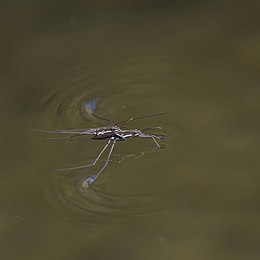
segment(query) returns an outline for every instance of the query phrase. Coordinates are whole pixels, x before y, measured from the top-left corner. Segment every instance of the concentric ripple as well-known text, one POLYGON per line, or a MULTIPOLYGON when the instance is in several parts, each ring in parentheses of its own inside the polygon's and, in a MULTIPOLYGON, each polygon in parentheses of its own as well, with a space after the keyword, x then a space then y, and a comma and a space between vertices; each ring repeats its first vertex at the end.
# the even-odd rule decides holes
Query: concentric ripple
POLYGON ((99 187, 94 186, 85 190, 82 185, 85 177, 71 174, 66 176, 60 176, 54 180, 46 183, 44 186, 44 193, 49 205, 56 210, 57 210, 63 215, 72 220, 85 222, 90 221, 96 223, 102 222, 104 219, 108 219, 117 221, 148 214, 155 211, 156 206, 158 211, 158 198, 156 198, 152 195, 116 194, 110 193, 99 187))
MULTIPOLYGON (((83 108, 93 98, 98 100, 96 113, 115 122, 123 120, 133 116, 147 115, 166 111, 170 104, 159 94, 169 87, 166 79, 172 76, 167 59, 160 56, 130 55, 101 58, 86 57, 75 60, 64 61, 44 75, 28 84, 24 91, 29 97, 34 95, 34 102, 30 102, 34 105, 35 116, 33 124, 35 128, 45 129, 84 128, 103 126, 107 123, 89 115, 83 108)), ((83 171, 70 173, 56 173, 43 186, 46 200, 51 206, 74 219, 86 221, 88 217, 93 221, 103 217, 126 218, 140 215, 159 210, 159 198, 156 193, 142 192, 131 189, 129 191, 117 193, 97 185, 89 189, 84 189, 83 182, 90 175, 89 168, 87 172, 83 171)), ((59 147, 60 143, 56 145, 55 151, 47 151, 51 147, 47 147, 45 152, 50 155, 50 160, 62 154, 65 167, 76 163, 80 164, 80 159, 75 156, 82 149, 83 145, 87 146, 87 154, 85 160, 89 161, 94 159, 96 151, 93 145, 77 142, 67 142, 59 147), (69 153, 66 158, 66 149, 69 153), (72 154, 73 158, 68 157, 72 154)), ((153 146, 149 148, 143 150, 153 150, 153 146)), ((160 122, 161 127, 162 120, 155 120, 160 122)), ((137 151, 138 155, 143 151, 137 151)))

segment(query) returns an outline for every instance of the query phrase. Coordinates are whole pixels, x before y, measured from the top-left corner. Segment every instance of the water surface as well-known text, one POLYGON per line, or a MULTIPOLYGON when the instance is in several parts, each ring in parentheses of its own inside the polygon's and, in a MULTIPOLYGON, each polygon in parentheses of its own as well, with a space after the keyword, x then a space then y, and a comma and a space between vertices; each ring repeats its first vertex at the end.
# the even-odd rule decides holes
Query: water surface
POLYGON ((0 259, 226 259, 259 259, 259 152, 259 78, 257 69, 259 65, 259 35, 257 27, 257 5, 247 3, 246 9, 240 4, 233 5, 231 1, 215 4, 170 4, 166 1, 161 4, 109 1, 99 6, 78 1, 73 6, 61 5, 55 1, 51 4, 39 3, 22 7, 18 4, 3 6, 11 17, 3 16, 2 26, 12 44, 2 41, 3 57, 1 64, 2 169, 1 174, 0 259), (82 109, 86 103, 98 96, 96 113, 115 122, 135 117, 168 111, 168 115, 137 120, 128 124, 129 129, 160 126, 167 139, 161 141, 164 149, 157 149, 152 140, 138 138, 117 143, 109 165, 102 175, 91 189, 84 189, 82 184, 86 178, 98 171, 106 161, 104 156, 94 168, 58 173, 55 169, 91 163, 107 141, 93 140, 87 135, 67 141, 47 141, 42 139, 49 136, 32 130, 36 128, 47 129, 103 127, 107 123, 95 118, 82 109))

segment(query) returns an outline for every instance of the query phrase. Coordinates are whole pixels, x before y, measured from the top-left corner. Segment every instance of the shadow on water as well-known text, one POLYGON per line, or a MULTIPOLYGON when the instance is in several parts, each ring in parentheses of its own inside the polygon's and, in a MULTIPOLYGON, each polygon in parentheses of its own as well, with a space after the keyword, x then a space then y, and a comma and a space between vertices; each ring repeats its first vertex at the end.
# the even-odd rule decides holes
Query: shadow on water
POLYGON ((259 259, 259 175, 259 65, 258 4, 247 4, 247 11, 242 4, 229 1, 208 4, 201 0, 192 6, 189 2, 172 4, 168 1, 150 3, 148 9, 146 1, 107 1, 99 5, 78 1, 73 6, 55 1, 48 4, 39 0, 35 6, 4 5, 5 11, 16 15, 17 21, 3 15, 1 26, 12 41, 9 45, 4 36, 1 45, 5 51, 1 65, 1 85, 5 86, 1 94, 0 110, 3 126, 1 174, 0 259, 176 259, 259 259), (107 140, 92 140, 90 136, 81 136, 64 141, 42 140, 50 135, 33 131, 31 129, 53 129, 87 128, 104 126, 108 123, 92 116, 92 108, 99 115, 114 122, 119 122, 131 117, 148 115, 168 111, 168 115, 137 120, 126 125, 130 129, 143 129, 149 127, 163 127, 158 132, 166 135, 166 139, 161 141, 164 149, 158 149, 152 140, 136 138, 117 143, 107 168, 92 188, 85 189, 82 182, 95 173, 105 164, 106 153, 94 167, 69 171, 54 171, 60 168, 72 167, 92 162, 104 146, 107 140), (86 109, 86 104, 96 98, 97 106, 86 109))

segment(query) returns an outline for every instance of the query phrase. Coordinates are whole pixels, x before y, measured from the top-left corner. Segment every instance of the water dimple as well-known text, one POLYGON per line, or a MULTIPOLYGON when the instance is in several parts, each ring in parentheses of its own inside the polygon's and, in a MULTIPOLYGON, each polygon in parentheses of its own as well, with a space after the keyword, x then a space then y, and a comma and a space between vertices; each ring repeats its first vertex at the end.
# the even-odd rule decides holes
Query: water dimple
POLYGON ((158 208, 159 200, 155 196, 142 194, 117 194, 100 187, 91 186, 87 188, 82 185, 85 179, 81 176, 71 174, 73 175, 62 176, 44 185, 44 193, 49 205, 62 214, 73 221, 80 222, 86 222, 86 220, 96 223, 103 222, 105 218, 110 221, 123 221, 130 218, 143 216, 154 212, 156 205, 158 208))

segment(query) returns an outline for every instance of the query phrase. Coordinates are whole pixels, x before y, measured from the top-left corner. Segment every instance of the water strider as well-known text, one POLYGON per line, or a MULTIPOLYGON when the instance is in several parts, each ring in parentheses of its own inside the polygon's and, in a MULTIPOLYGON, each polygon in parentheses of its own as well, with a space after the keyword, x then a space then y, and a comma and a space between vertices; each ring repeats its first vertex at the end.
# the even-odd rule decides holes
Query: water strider
POLYGON ((127 130, 122 128, 128 123, 135 120, 167 114, 167 112, 164 113, 156 114, 146 116, 138 117, 133 117, 128 119, 124 121, 119 122, 115 125, 111 123, 111 121, 101 117, 97 117, 110 122, 110 125, 105 127, 95 128, 80 129, 56 130, 48 130, 34 129, 37 131, 48 133, 61 134, 66 136, 55 138, 45 138, 48 140, 62 140, 69 139, 73 138, 77 136, 88 135, 93 135, 92 139, 97 140, 102 140, 107 139, 108 141, 96 158, 92 163, 84 165, 73 167, 68 168, 58 169, 58 171, 64 171, 69 170, 80 169, 89 167, 94 166, 102 155, 109 145, 111 146, 107 157, 104 166, 100 169, 98 173, 89 177, 85 181, 87 185, 93 184, 95 180, 99 177, 106 167, 107 166, 115 145, 116 141, 124 141, 129 138, 139 137, 140 138, 151 138, 159 149, 161 146, 156 139, 161 140, 166 136, 150 133, 144 132, 148 130, 161 129, 160 127, 146 128, 141 130, 137 129, 133 129, 127 130))

